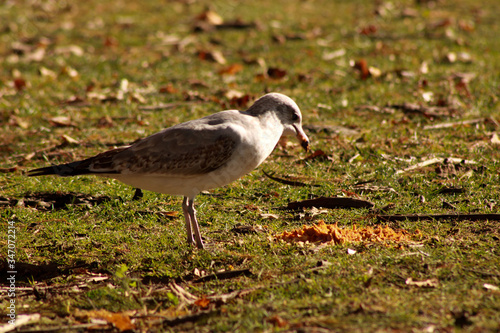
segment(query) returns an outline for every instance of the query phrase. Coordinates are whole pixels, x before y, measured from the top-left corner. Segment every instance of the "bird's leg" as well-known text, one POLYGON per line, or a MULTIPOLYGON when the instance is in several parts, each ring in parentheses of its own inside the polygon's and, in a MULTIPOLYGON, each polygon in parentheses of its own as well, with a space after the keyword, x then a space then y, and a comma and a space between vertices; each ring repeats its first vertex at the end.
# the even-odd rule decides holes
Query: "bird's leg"
POLYGON ((184 197, 182 205, 183 212, 185 220, 185 223, 187 235, 187 240, 188 244, 194 244, 193 234, 191 228, 191 217, 189 207, 188 208, 189 203, 189 199, 186 197, 184 197))
POLYGON ((189 213, 191 225, 193 231, 196 244, 199 249, 203 249, 204 245, 202 239, 198 222, 196 216, 196 211, 194 208, 194 199, 187 198, 187 208, 189 213))

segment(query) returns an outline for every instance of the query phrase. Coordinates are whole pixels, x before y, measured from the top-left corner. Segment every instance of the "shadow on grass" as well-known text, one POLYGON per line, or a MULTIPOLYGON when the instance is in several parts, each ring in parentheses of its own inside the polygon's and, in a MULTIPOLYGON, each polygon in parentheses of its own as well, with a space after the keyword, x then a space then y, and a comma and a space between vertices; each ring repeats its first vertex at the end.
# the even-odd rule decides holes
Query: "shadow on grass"
POLYGON ((112 198, 108 196, 93 196, 88 194, 69 192, 65 193, 63 192, 38 192, 34 193, 27 193, 21 198, 12 198, 0 197, 0 207, 31 207, 41 211, 45 211, 67 209, 72 206, 91 207, 96 206, 108 201, 112 201, 112 198))

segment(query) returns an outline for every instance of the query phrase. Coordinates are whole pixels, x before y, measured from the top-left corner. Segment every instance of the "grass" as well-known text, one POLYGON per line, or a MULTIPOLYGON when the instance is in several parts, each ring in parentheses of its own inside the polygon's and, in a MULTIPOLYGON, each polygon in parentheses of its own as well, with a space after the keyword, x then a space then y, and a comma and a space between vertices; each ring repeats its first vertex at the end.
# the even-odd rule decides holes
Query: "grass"
MULTIPOLYGON (((9 220, 16 229, 17 314, 30 314, 33 321, 17 330, 80 330, 95 329, 147 331, 382 331, 494 332, 500 330, 500 231, 497 220, 465 220, 443 219, 389 222, 390 228, 422 232, 416 244, 357 243, 327 246, 288 244, 270 240, 274 235, 322 220, 347 228, 379 225, 377 216, 385 206, 384 214, 499 214, 499 128, 500 46, 497 1, 386 1, 313 1, 109 2, 6 2, 0 9, 0 169, 1 256, 7 258, 9 220), (261 167, 236 182, 197 197, 198 216, 210 249, 201 251, 186 245, 180 198, 146 192, 142 201, 132 201, 133 189, 116 181, 88 177, 66 178, 26 178, 26 170, 85 157, 137 139, 174 124, 230 108, 244 108, 248 105, 228 98, 228 90, 240 91, 252 100, 271 90, 290 95, 301 107, 313 150, 322 150, 326 156, 309 159, 296 143, 280 145, 261 167), (292 201, 336 195, 357 197, 375 202, 375 209, 330 209, 314 217, 280 209, 292 201), (195 31, 196 18, 208 6, 227 22, 240 19, 251 27, 195 31), (474 164, 438 162, 406 172, 397 172, 435 157, 471 160, 474 164), (267 179, 262 169, 281 177, 321 186, 292 187, 267 179), (73 193, 78 200, 59 209, 51 209, 54 197, 73 193), (236 234, 234 226, 249 226, 264 232, 236 234), (267 68, 279 68, 285 77, 266 77, 267 68), (366 61, 372 75, 363 80, 359 65, 366 61), (173 108, 150 110, 143 107, 175 103, 173 108), (209 60, 220 51, 227 63, 209 60), (430 287, 408 284, 409 280, 432 283, 430 287), (233 75, 226 73, 232 64, 242 65, 233 75), (356 184, 367 182, 368 189, 356 191, 356 184), (278 214, 278 219, 266 218, 261 213, 278 214), (417 105, 414 113, 404 102, 417 105), (221 272, 235 273, 224 280, 221 272), (454 126, 432 128, 449 122, 454 126)), ((9 299, 4 297, 0 306, 7 308, 9 299)))

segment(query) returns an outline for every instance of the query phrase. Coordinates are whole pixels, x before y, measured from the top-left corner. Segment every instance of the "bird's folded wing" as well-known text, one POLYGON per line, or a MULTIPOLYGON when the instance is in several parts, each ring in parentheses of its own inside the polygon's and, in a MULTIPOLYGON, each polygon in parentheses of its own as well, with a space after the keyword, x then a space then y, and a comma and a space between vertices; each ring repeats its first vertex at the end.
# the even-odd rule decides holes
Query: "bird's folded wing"
POLYGON ((106 169, 114 173, 127 174, 142 174, 191 175, 207 173, 222 167, 230 158, 236 147, 236 140, 234 134, 231 130, 222 131, 202 129, 184 128, 170 128, 139 141, 127 149, 108 156, 104 153, 96 156, 91 165, 91 170, 97 173, 102 172, 106 169))

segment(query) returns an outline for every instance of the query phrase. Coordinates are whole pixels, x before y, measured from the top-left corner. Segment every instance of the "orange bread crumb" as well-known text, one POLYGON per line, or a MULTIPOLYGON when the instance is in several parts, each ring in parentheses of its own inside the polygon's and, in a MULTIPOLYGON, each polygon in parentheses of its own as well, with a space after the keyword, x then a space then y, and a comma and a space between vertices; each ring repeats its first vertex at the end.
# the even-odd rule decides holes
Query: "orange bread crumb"
POLYGON ((421 236, 421 232, 418 230, 413 234, 405 230, 395 230, 387 226, 367 227, 358 227, 354 225, 350 228, 339 228, 337 223, 328 225, 321 219, 318 223, 312 226, 304 226, 300 229, 296 229, 289 232, 285 231, 276 237, 276 239, 288 242, 296 241, 299 242, 308 242, 315 243, 315 242, 339 244, 357 242, 368 242, 372 243, 381 242, 406 242, 411 241, 415 238, 421 236))

